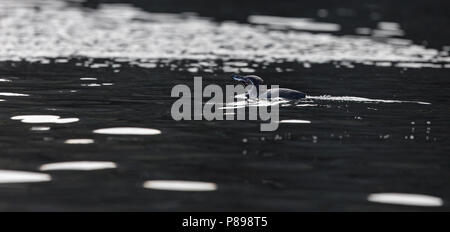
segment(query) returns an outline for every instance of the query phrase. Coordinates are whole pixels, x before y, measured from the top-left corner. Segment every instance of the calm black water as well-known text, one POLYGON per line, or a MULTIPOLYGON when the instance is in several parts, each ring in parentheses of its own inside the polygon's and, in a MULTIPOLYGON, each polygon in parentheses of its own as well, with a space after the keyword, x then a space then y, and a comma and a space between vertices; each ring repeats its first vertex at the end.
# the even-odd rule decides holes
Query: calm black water
MULTIPOLYGON (((205 69, 196 59, 150 58, 137 58, 132 61, 105 57, 106 49, 95 50, 90 57, 54 56, 65 53, 57 48, 55 53, 44 53, 55 48, 42 47, 44 58, 25 53, 28 49, 35 53, 42 50, 17 44, 9 50, 4 49, 0 63, 0 109, 0 211, 108 211, 121 210, 144 211, 343 211, 405 211, 448 210, 450 167, 449 119, 450 109, 450 71, 445 54, 435 60, 407 61, 409 52, 386 52, 387 61, 367 61, 367 55, 356 40, 343 50, 357 50, 348 63, 339 61, 317 62, 318 58, 310 57, 303 61, 285 61, 211 58, 202 61, 216 64, 205 69), (280 108, 280 120, 305 120, 311 123, 282 123, 276 132, 259 132, 260 121, 173 121, 170 112, 172 104, 176 99, 170 97, 172 87, 178 84, 193 86, 193 76, 202 76, 205 84, 235 84, 229 74, 243 71, 263 77, 266 83, 301 90, 314 97, 299 103, 284 104, 280 108), (421 206, 416 202, 409 205, 387 204, 369 200, 371 194, 379 193, 419 194, 437 197, 442 202, 432 207, 421 206), (157 129, 162 133, 154 135, 98 134, 94 130, 114 127, 131 127, 157 129), (144 188, 144 183, 156 180, 198 181, 200 191, 186 191, 194 186, 188 182, 177 185, 178 191, 144 188), (41 166, 45 164, 76 161, 102 161, 101 166, 86 170, 86 163, 69 167, 41 166), (42 115, 22 120, 13 117, 22 115, 42 115)), ((427 47, 444 54, 447 36, 430 35, 429 39, 434 44, 427 47)), ((330 32, 331 48, 319 48, 318 56, 342 47, 331 47, 347 32, 330 32)), ((421 45, 422 37, 409 36, 405 28, 405 35, 400 37, 421 45)), ((9 38, 23 34, 11 32, 10 37, 0 36, 9 47, 16 40, 9 38)), ((352 26, 353 21, 342 16, 339 25, 344 28, 352 26)), ((301 37, 310 43, 317 38, 301 37)), ((411 26, 416 34, 421 26, 411 26)), ((384 44, 385 37, 374 39, 384 44)), ((322 7, 311 6, 311 12, 322 7)), ((384 10, 385 5, 373 6, 384 10)), ((176 38, 173 46, 179 46, 176 38)), ((441 20, 446 16, 436 15, 441 20)))

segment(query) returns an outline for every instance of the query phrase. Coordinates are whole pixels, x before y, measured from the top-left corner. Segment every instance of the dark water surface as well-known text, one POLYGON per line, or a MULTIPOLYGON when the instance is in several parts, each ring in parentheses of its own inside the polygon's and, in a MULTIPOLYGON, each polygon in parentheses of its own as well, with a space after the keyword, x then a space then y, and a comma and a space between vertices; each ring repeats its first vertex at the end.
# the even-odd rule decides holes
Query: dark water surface
MULTIPOLYGON (((22 58, 18 60, 3 59, 0 64, 0 93, 17 93, 0 95, 0 154, 0 170, 19 171, 49 174, 52 180, 33 183, 6 183, 18 174, 0 174, 0 210, 5 211, 86 211, 132 210, 137 211, 188 211, 193 210, 236 211, 374 211, 449 210, 450 190, 450 144, 448 140, 450 124, 450 69, 441 61, 440 68, 422 67, 414 68, 394 67, 404 61, 389 60, 389 68, 352 61, 350 67, 333 61, 323 63, 286 61, 265 63, 237 60, 244 63, 268 83, 303 91, 314 98, 280 107, 280 119, 307 120, 311 123, 282 123, 276 132, 259 132, 260 121, 174 121, 169 113, 175 98, 170 97, 171 88, 178 84, 193 85, 193 76, 203 76, 204 85, 213 83, 223 86, 234 83, 222 60, 213 60, 217 65, 212 72, 193 72, 185 71, 197 60, 156 59, 152 68, 107 58, 98 59, 78 57, 61 62, 50 56, 43 64, 22 58), (369 202, 368 196, 374 193, 401 193, 430 195, 440 198, 443 203, 436 207, 407 206, 369 202), (178 180, 207 182, 215 185, 214 191, 169 191, 143 188, 143 183, 149 180, 178 180), (76 170, 44 170, 41 165, 68 161, 113 161, 117 168, 84 171, 76 170), (162 133, 157 135, 110 135, 93 133, 94 130, 114 127, 133 127, 157 129, 162 133), (36 123, 10 119, 22 115, 56 115, 70 120, 36 123), (89 144, 67 144, 68 139, 92 139, 89 144), (405 101, 412 102, 389 102, 364 100, 359 98, 405 101), (92 68, 93 63, 106 64, 107 67, 92 68)), ((432 38, 444 45, 446 37, 432 38)))

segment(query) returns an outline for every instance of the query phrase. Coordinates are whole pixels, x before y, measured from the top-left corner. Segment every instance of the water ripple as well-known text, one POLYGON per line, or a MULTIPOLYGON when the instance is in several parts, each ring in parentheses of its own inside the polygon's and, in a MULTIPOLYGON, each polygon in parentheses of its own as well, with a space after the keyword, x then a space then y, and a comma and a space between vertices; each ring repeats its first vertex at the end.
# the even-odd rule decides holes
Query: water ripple
POLYGON ((408 205, 413 206, 424 206, 433 207, 442 206, 443 202, 441 198, 436 197, 432 196, 419 194, 399 193, 377 193, 375 194, 370 194, 368 197, 368 201, 372 202, 388 204, 408 205))

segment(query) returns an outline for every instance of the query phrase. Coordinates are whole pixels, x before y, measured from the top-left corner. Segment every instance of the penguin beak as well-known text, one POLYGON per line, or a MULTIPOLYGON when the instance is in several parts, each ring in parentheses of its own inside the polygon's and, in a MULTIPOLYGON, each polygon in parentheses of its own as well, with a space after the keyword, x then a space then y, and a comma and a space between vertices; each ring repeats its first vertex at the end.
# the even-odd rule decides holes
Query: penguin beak
POLYGON ((241 81, 244 79, 240 76, 236 74, 232 74, 232 76, 231 76, 234 80, 241 81))
POLYGON ((233 79, 240 82, 245 86, 247 82, 246 81, 244 78, 236 74, 233 74, 232 77, 233 79))

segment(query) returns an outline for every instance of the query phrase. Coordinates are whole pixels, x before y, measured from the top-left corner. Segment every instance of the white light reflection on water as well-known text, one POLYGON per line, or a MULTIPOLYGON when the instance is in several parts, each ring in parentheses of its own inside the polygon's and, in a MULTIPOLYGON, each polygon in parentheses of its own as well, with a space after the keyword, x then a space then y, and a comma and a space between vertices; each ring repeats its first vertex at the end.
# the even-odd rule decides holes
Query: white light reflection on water
POLYGON ((1 92, 0 92, 0 96, 4 96, 19 97, 29 96, 31 95, 18 93, 1 92))
MULTIPOLYGON (((80 120, 77 118, 61 118, 57 120, 56 119, 55 123, 59 124, 63 124, 77 122, 80 120)), ((28 123, 27 122, 27 121, 22 120, 22 122, 28 123)))
POLYGON ((161 190, 176 191, 213 191, 217 190, 217 186, 215 183, 207 182, 192 181, 172 180, 150 180, 145 182, 144 181, 143 187, 149 189, 161 190))
POLYGON ((18 116, 14 116, 10 118, 13 120, 19 120, 23 123, 55 123, 60 124, 71 123, 79 121, 79 119, 77 118, 60 118, 60 116, 54 115, 20 115, 18 116))
POLYGON ((47 131, 51 129, 50 127, 31 127, 30 130, 33 131, 47 131))
POLYGON ((291 120, 281 120, 280 123, 286 123, 301 124, 309 124, 312 122, 308 120, 307 120, 289 119, 291 120))
POLYGON ((45 164, 41 166, 40 166, 39 170, 42 171, 47 171, 66 170, 90 171, 94 170, 111 169, 118 167, 117 166, 114 162, 104 161, 74 161, 70 162, 62 162, 45 164))
POLYGON ((94 140, 92 139, 69 139, 64 141, 65 144, 90 144, 94 143, 94 140))
POLYGON ((53 115, 20 115, 18 116, 14 116, 10 118, 13 120, 28 120, 45 121, 52 121, 52 122, 60 118, 59 116, 53 115))
POLYGON ((99 134, 118 135, 156 135, 161 134, 161 131, 156 129, 147 128, 129 127, 117 127, 113 128, 106 128, 94 130, 93 133, 99 134))
POLYGON ((367 199, 368 201, 377 203, 392 204, 404 205, 415 206, 420 206, 437 207, 443 205, 443 200, 440 198, 432 196, 419 194, 401 193, 377 193, 373 194, 370 194, 367 199))
POLYGON ((326 23, 316 22, 311 19, 307 18, 297 18, 283 17, 273 16, 257 15, 253 15, 248 18, 249 23, 260 24, 265 24, 271 26, 272 28, 283 29, 295 29, 299 30, 318 31, 340 31, 340 25, 331 23, 326 23))
POLYGON ((417 69, 422 68, 439 68, 437 69, 444 67, 440 64, 426 63, 422 63, 420 62, 416 63, 400 62, 395 65, 395 67, 408 68, 413 68, 417 69))
POLYGON ((20 183, 39 182, 51 181, 51 176, 47 174, 32 172, 21 171, 11 170, 0 170, 0 184, 7 183, 20 183))
POLYGON ((81 86, 86 87, 97 87, 101 86, 101 84, 93 83, 89 84, 81 84, 81 86))

